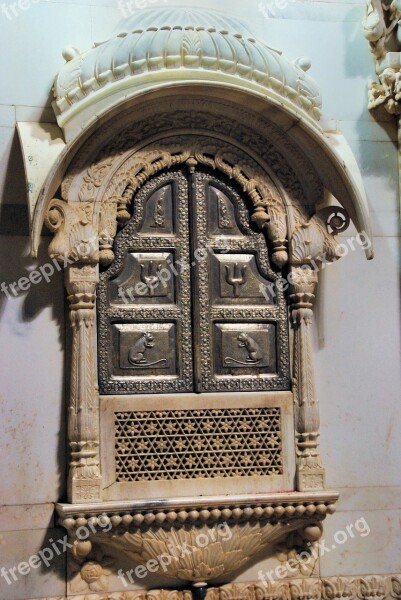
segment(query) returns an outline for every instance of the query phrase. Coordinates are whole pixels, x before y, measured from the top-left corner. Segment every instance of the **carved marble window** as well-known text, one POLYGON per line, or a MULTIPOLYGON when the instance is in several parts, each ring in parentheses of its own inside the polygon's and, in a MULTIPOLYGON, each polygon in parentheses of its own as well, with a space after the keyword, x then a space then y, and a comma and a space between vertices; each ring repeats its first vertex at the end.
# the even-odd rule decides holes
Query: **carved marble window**
POLYGON ((314 300, 320 264, 339 258, 335 235, 346 230, 351 220, 366 236, 370 231, 368 209, 357 166, 340 132, 324 132, 319 124, 320 94, 304 60, 291 62, 271 47, 249 36, 249 31, 230 17, 217 18, 208 12, 156 9, 149 22, 138 14, 120 34, 82 54, 70 47, 64 52, 65 64, 55 83, 57 118, 67 143, 60 142, 57 161, 42 137, 20 124, 29 183, 33 254, 37 253, 43 222, 54 234, 48 253, 65 267, 72 333, 68 433, 70 456, 67 503, 56 507, 73 541, 72 560, 92 570, 98 549, 107 546, 144 565, 178 538, 191 545, 197 534, 218 523, 229 527, 233 536, 211 550, 196 548, 190 560, 173 555, 166 576, 172 580, 189 581, 201 588, 218 577, 222 582, 263 549, 284 541, 293 549, 294 540, 316 541, 322 533, 321 521, 334 511, 338 493, 325 490, 325 471, 319 451, 320 417, 314 378, 312 333, 314 300), (77 540, 81 525, 110 524, 111 531, 93 531, 88 541, 77 540), (43 184, 38 166, 47 157, 49 171, 43 184))

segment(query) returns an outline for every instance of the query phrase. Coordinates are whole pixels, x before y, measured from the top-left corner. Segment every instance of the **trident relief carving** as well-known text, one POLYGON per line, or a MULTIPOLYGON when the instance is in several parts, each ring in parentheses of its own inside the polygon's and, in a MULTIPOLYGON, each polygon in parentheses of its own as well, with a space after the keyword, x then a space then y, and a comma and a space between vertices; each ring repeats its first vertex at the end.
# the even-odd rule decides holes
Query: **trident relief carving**
POLYGON ((246 283, 247 279, 247 265, 241 265, 237 262, 232 265, 225 265, 226 281, 229 285, 233 287, 233 293, 235 298, 239 298, 240 288, 246 283))

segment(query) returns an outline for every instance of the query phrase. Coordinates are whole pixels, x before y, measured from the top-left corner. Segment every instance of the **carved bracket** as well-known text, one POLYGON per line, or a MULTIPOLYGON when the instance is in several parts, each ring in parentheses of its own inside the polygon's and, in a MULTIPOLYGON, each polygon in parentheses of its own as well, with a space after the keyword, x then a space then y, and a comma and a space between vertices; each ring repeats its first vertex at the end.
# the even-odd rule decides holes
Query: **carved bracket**
MULTIPOLYGON (((226 577, 243 566, 262 549, 281 543, 293 533, 300 539, 318 541, 322 532, 321 522, 327 514, 333 513, 338 495, 323 492, 322 494, 282 494, 278 496, 262 496, 254 503, 233 496, 230 503, 222 503, 215 499, 201 499, 189 506, 184 501, 174 500, 150 507, 143 503, 127 505, 115 503, 115 508, 110 511, 111 505, 104 505, 105 512, 99 514, 103 508, 102 504, 85 506, 57 505, 61 525, 67 529, 73 546, 72 557, 74 576, 80 584, 90 570, 101 579, 101 555, 108 557, 107 549, 116 550, 135 564, 145 565, 163 558, 163 566, 159 574, 171 580, 205 584, 210 581, 226 577), (82 541, 82 528, 88 532, 87 540, 82 541)), ((111 568, 111 562, 107 559, 106 568, 111 568)))
POLYGON ((93 203, 75 204, 69 204, 61 200, 53 199, 49 206, 45 222, 50 231, 54 234, 54 238, 49 246, 49 255, 65 266, 76 263, 83 264, 97 264, 99 260, 99 252, 98 248, 99 240, 99 233, 94 223, 94 207, 93 203))

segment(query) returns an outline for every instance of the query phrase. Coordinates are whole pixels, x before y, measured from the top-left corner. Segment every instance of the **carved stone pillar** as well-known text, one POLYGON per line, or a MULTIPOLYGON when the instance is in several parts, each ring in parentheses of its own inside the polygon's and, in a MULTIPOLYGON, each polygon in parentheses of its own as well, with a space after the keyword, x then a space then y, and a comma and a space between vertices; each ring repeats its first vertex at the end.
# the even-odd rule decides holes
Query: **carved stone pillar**
POLYGON ((318 279, 317 274, 310 266, 305 265, 301 267, 293 267, 291 274, 291 309, 294 334, 293 387, 295 407, 295 424, 297 432, 297 485, 299 491, 307 491, 324 489, 325 483, 325 471, 321 461, 318 442, 320 425, 319 406, 316 391, 314 375, 312 340, 313 306, 315 287, 318 279))
POLYGON ((70 306, 70 321, 72 329, 72 340, 70 394, 68 409, 68 435, 71 452, 71 458, 68 482, 68 501, 73 503, 78 502, 92 502, 100 499, 99 424, 99 397, 97 381, 96 346, 96 310, 95 306, 96 290, 99 279, 99 239, 106 237, 99 235, 93 203, 66 202, 58 199, 52 199, 46 217, 46 225, 55 235, 49 247, 49 255, 65 267, 65 280, 70 306))
POLYGON ((98 281, 98 266, 88 265, 69 267, 66 273, 66 285, 70 307, 70 319, 72 330, 72 348, 70 400, 68 410, 68 430, 71 453, 71 459, 68 483, 68 495, 70 503, 100 500, 99 424, 99 394, 98 394, 95 352, 96 342, 96 312, 95 308, 96 288, 98 281))
POLYGON ((316 213, 308 222, 300 222, 294 230, 289 240, 291 271, 289 276, 290 290, 291 313, 294 330, 293 383, 295 413, 295 426, 297 434, 297 487, 299 491, 310 491, 325 489, 325 470, 321 461, 318 441, 320 425, 319 404, 316 392, 314 372, 312 342, 313 306, 315 290, 318 279, 317 270, 322 263, 336 261, 339 257, 335 235, 346 230, 349 224, 349 215, 341 207, 329 206, 316 213))

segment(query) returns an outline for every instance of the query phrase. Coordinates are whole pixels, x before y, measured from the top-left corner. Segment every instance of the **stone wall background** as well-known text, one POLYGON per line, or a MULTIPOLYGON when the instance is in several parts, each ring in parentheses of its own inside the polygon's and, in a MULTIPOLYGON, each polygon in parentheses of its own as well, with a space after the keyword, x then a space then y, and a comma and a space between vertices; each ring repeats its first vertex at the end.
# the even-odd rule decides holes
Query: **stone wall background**
MULTIPOLYGON (((319 293, 315 343, 317 379, 322 421, 322 452, 327 471, 328 486, 342 492, 338 512, 326 521, 325 538, 329 544, 336 532, 363 517, 370 526, 370 536, 353 538, 321 558, 321 576, 401 573, 401 479, 399 467, 401 415, 400 406, 400 350, 398 168, 395 122, 388 116, 379 121, 367 112, 367 85, 375 70, 361 26, 366 0, 351 2, 307 0, 246 0, 162 1, 134 0, 132 10, 120 2, 127 13, 141 10, 143 6, 195 6, 218 9, 248 21, 255 36, 284 52, 291 59, 306 55, 312 60, 311 74, 321 86, 324 118, 328 129, 342 129, 356 156, 363 175, 372 214, 376 259, 367 263, 360 248, 325 270, 319 293)), ((43 283, 14 299, 0 293, 1 434, 0 473, 0 567, 12 568, 64 534, 54 523, 53 503, 64 498, 65 465, 64 372, 64 297, 62 275, 56 274, 49 284, 43 283)), ((123 14, 116 0, 19 0, 18 15, 10 18, 0 6, 0 247, 0 280, 8 285, 47 261, 46 249, 50 238, 44 237, 38 261, 29 257, 28 219, 23 166, 15 125, 16 121, 55 121, 50 104, 53 78, 63 64, 62 51, 67 44, 85 50, 95 42, 109 38, 123 14)), ((0 577, 0 599, 21 600, 65 595, 65 555, 59 556, 48 569, 38 568, 11 585, 0 577)), ((262 562, 241 575, 240 581, 255 581, 262 562)), ((351 229, 342 235, 347 238, 353 235, 351 229)))

